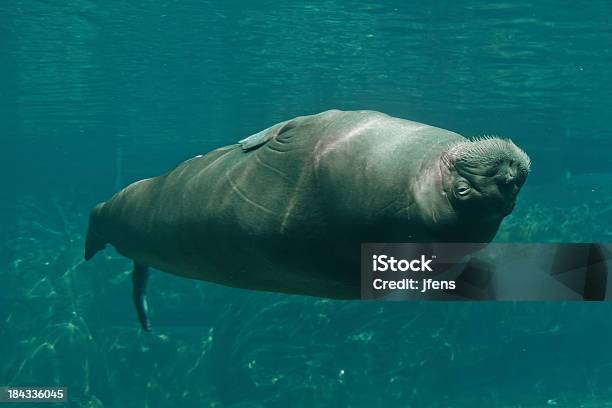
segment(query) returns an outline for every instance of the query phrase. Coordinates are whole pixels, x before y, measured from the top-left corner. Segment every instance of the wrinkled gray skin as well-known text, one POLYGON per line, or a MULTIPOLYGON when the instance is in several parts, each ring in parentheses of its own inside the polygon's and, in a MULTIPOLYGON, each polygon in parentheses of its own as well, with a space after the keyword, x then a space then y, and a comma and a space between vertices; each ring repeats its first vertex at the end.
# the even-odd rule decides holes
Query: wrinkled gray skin
MULTIPOLYGON (((316 115, 300 117, 273 126, 234 145, 224 147, 186 161, 165 175, 136 182, 92 210, 86 249, 86 260, 109 243, 143 270, 148 266, 177 275, 243 288, 337 298, 360 298, 359 250, 361 242, 489 242, 494 236, 503 218, 511 212, 518 192, 529 171, 528 157, 510 141, 492 138, 473 143, 453 132, 371 111, 346 112, 333 110, 316 115)), ((135 272, 135 302, 144 290, 147 277, 135 272)))

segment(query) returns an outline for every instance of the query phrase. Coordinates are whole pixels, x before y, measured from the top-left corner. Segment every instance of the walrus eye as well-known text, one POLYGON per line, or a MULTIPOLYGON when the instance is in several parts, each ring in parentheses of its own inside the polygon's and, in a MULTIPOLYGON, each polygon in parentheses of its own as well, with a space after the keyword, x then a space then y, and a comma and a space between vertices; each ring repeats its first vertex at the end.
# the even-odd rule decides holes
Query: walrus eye
POLYGON ((455 189, 457 194, 462 197, 464 197, 468 195, 470 193, 471 189, 470 185, 465 182, 461 182, 457 184, 456 189, 455 189))

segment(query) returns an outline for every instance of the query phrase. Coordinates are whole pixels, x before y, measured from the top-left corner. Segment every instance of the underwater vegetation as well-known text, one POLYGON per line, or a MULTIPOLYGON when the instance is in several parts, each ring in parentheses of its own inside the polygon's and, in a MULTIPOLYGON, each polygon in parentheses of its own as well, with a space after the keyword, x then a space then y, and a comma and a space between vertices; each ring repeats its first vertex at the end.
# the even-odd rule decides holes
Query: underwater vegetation
POLYGON ((505 242, 612 242, 612 184, 600 186, 595 188, 572 181, 563 181, 552 187, 552 191, 557 191, 563 193, 563 201, 559 202, 558 197, 551 196, 551 189, 532 189, 519 198, 522 204, 517 206, 513 213, 505 220, 496 237, 496 241, 505 242))
MULTIPOLYGON (((585 406, 604 406, 612 392, 612 364, 600 324, 610 313, 610 304, 560 303, 411 303, 353 302, 245 291, 154 273, 148 290, 156 326, 151 334, 141 331, 131 304, 130 263, 109 249, 95 262, 83 263, 83 235, 87 211, 68 198, 45 201, 25 197, 6 233, 14 238, 2 241, 1 260, 10 260, 0 271, 3 286, 0 299, 0 349, 7 351, 0 362, 0 379, 3 384, 67 386, 70 407, 161 407, 175 405, 190 407, 315 407, 397 407, 487 406, 498 407, 585 406), (589 338, 589 348, 577 348, 573 354, 558 353, 584 337, 589 338)), ((610 194, 586 208, 583 203, 571 208, 554 208, 536 200, 537 192, 529 192, 502 228, 499 239, 554 240, 588 240, 586 233, 605 234, 610 223, 601 222, 603 217, 610 217, 610 194)))

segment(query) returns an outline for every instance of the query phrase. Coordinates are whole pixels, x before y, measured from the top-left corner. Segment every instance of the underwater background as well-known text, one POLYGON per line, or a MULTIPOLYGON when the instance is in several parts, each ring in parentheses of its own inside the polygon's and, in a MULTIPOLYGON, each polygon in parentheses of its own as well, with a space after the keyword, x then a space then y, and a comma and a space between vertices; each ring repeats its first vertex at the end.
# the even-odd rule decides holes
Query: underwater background
POLYGON ((274 1, 146 0, 9 0, 0 2, 0 374, 0 385, 67 386, 70 407, 612 407, 612 309, 609 303, 516 303, 512 302, 396 303, 341 301, 238 290, 153 272, 149 288, 154 333, 141 332, 131 301, 130 263, 110 249, 83 264, 83 240, 89 209, 132 181, 161 174, 186 159, 233 142, 285 119, 330 109, 371 109, 474 136, 492 134, 511 138, 533 158, 532 171, 512 215, 505 220, 495 240, 502 242, 612 242, 612 4, 608 1, 442 1, 438 2, 327 0, 274 1))

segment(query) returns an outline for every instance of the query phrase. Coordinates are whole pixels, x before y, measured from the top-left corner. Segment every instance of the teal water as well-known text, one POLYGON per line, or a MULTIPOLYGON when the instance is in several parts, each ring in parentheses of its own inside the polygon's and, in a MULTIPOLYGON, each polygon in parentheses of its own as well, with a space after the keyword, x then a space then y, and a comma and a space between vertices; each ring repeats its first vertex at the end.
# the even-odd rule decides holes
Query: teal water
POLYGON ((162 173, 185 159, 235 141, 279 121, 332 108, 377 110, 471 135, 494 134, 511 138, 531 155, 534 167, 513 214, 504 223, 496 239, 513 242, 610 242, 612 238, 612 63, 612 4, 602 0, 587 2, 421 2, 382 0, 375 3, 335 0, 293 1, 159 1, 15 0, 0 3, 0 166, 1 177, 0 208, 0 385, 66 385, 71 407, 346 407, 612 407, 612 310, 608 303, 407 303, 347 302, 237 290, 155 273, 149 286, 155 332, 141 333, 131 305, 129 263, 110 249, 87 264, 81 261, 88 209, 130 182, 162 173))

